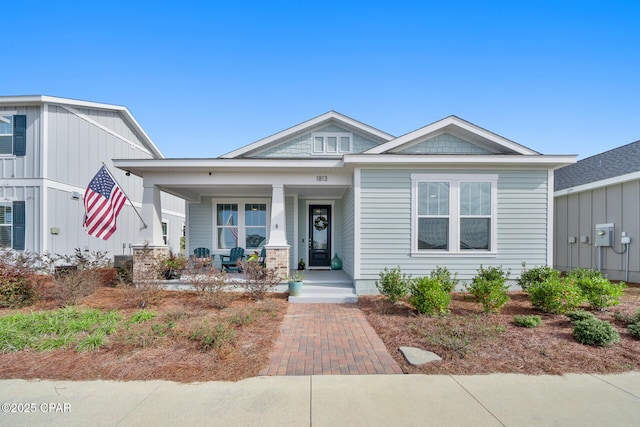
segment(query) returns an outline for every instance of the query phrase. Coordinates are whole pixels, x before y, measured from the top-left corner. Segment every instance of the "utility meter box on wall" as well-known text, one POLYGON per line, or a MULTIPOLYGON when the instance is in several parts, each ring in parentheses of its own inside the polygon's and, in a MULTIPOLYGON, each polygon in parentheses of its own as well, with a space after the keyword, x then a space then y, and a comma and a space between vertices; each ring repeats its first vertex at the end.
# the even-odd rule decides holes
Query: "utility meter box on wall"
POLYGON ((607 224, 596 224, 595 229, 595 246, 608 247, 612 246, 613 241, 613 237, 614 223, 609 223, 607 224))

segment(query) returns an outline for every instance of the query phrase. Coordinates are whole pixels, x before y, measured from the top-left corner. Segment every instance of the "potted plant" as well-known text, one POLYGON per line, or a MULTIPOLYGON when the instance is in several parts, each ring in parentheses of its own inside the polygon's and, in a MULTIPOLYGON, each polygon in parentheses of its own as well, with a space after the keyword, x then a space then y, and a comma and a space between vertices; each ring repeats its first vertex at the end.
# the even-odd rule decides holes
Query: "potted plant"
POLYGON ((287 277, 289 296, 297 296, 301 295, 304 276, 304 272, 300 271, 294 271, 287 277))
POLYGON ((164 269, 163 274, 164 278, 168 280, 179 278, 183 269, 186 267, 187 261, 185 257, 181 255, 177 255, 171 252, 170 251, 167 258, 163 260, 162 264, 164 269))

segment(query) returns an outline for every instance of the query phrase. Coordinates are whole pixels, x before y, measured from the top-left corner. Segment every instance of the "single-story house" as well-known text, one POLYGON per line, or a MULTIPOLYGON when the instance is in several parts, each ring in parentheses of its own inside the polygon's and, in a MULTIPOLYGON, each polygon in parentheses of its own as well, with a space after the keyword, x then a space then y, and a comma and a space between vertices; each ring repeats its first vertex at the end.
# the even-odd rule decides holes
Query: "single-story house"
POLYGON ((612 280, 624 280, 636 283, 640 282, 640 257, 638 253, 638 244, 640 237, 640 140, 581 160, 576 163, 557 170, 555 174, 555 224, 556 234, 553 266, 559 270, 568 271, 577 267, 599 269, 612 280))
POLYGON ((302 259, 310 269, 328 269, 336 254, 341 258, 343 272, 349 276, 358 294, 376 293, 375 282, 383 268, 400 266, 403 271, 414 276, 425 275, 438 266, 445 266, 464 280, 472 279, 480 265, 511 269, 513 279, 519 275, 523 261, 530 265, 552 264, 553 260, 553 194, 555 169, 575 162, 575 155, 544 155, 457 117, 450 116, 404 135, 397 137, 336 112, 331 111, 216 158, 123 159, 113 161, 117 168, 143 178, 144 192, 142 212, 149 227, 143 237, 153 246, 162 246, 160 231, 161 191, 186 199, 186 244, 188 253, 199 247, 206 247, 216 254, 228 254, 231 248, 238 246, 253 251, 265 246, 267 250, 267 265, 282 269, 284 275, 302 259))

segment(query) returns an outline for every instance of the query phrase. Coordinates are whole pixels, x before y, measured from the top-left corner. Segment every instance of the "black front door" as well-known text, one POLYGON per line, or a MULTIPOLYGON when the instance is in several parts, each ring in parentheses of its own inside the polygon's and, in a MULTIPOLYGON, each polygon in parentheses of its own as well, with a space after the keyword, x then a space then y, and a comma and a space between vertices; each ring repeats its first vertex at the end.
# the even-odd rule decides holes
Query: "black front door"
POLYGON ((330 267, 331 241, 331 205, 309 205, 309 228, 310 232, 309 241, 309 267, 330 267))

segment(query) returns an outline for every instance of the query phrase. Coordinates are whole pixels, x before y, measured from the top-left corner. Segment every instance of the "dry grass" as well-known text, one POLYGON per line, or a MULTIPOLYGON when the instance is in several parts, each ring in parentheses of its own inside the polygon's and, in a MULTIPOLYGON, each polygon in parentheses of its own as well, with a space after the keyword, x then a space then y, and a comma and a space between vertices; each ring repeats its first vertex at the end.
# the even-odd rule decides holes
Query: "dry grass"
POLYGON ((451 314, 441 317, 430 317, 418 315, 408 305, 401 303, 392 305, 382 296, 361 297, 358 303, 370 323, 380 336, 392 355, 406 373, 445 374, 479 374, 496 373, 549 374, 580 373, 614 373, 640 369, 640 340, 635 339, 628 334, 625 324, 615 319, 615 312, 633 314, 640 306, 640 288, 629 288, 620 305, 606 312, 594 312, 597 317, 612 322, 620 332, 621 342, 606 349, 579 344, 572 336, 572 326, 567 316, 544 314, 534 309, 523 292, 510 293, 511 300, 505 305, 500 314, 482 314, 480 305, 471 301, 464 293, 454 293, 450 307, 451 314), (442 357, 441 361, 417 367, 409 365, 397 349, 402 346, 412 346, 435 352, 442 357), (535 315, 542 316, 542 325, 535 328, 517 327, 514 322, 514 315, 535 315))
MULTIPOLYGON (((286 310, 286 300, 284 294, 271 294, 264 301, 256 302, 245 296, 238 297, 225 309, 212 309, 207 307, 196 292, 162 291, 158 303, 146 308, 156 313, 156 317, 147 322, 119 328, 118 332, 110 337, 108 345, 98 351, 82 353, 71 350, 60 350, 45 352, 28 351, 0 354, 0 378, 92 380, 97 379, 120 380, 143 380, 160 379, 184 382, 219 380, 235 381, 256 375, 268 362, 269 352, 279 332, 279 326, 286 310), (199 340, 190 338, 199 327, 214 329, 218 323, 233 333, 233 338, 223 341, 221 347, 202 352, 199 340)), ((123 290, 112 288, 99 288, 96 293, 79 301, 79 306, 119 311, 123 318, 128 318, 139 309, 131 307, 123 290)), ((19 310, 28 311, 53 308, 51 302, 46 302, 19 310)), ((11 310, 0 310, 1 315, 11 310)))

